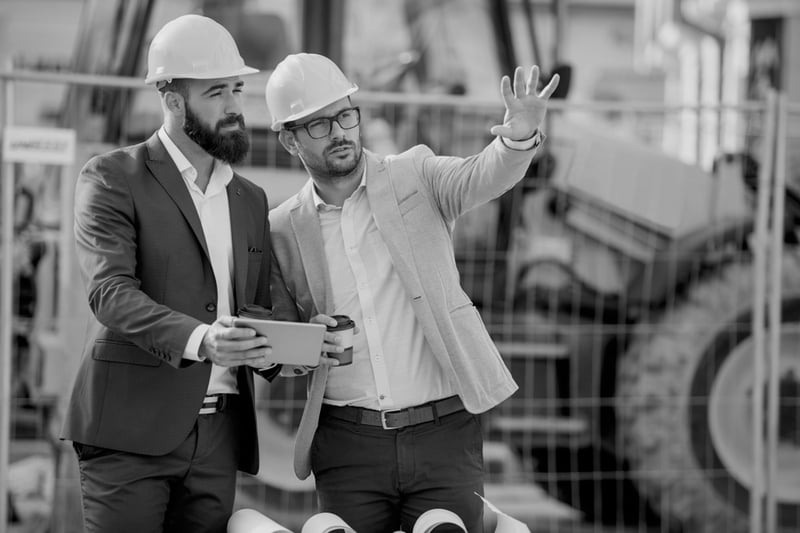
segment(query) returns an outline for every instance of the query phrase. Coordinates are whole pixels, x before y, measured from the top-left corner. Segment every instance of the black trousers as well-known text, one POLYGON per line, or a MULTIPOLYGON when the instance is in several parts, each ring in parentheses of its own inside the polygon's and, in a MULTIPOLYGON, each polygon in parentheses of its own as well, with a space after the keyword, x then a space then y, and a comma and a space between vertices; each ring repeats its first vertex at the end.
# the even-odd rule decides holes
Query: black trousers
MULTIPOLYGON (((312 444, 311 463, 316 482, 320 510, 338 515, 357 532, 390 533, 398 530, 411 531, 417 518, 427 510, 438 508, 454 511, 464 522, 469 533, 483 533, 483 502, 475 493, 483 495, 483 463, 481 427, 477 416, 463 410, 430 422, 395 430, 387 430, 323 416, 312 444)), ((458 531, 440 526, 436 532, 458 531)))
POLYGON ((234 503, 237 466, 237 432, 239 412, 235 401, 224 412, 199 416, 191 433, 177 449, 164 456, 146 456, 75 443, 79 466, 85 531, 91 533, 225 533, 234 503))

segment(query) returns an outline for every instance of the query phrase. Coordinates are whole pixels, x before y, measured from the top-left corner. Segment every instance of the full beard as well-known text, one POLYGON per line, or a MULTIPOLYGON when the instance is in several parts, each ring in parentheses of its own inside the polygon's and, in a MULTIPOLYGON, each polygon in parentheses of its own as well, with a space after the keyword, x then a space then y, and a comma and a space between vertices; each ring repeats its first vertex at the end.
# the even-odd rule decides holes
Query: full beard
POLYGON ((249 151, 249 138, 245 130, 245 124, 242 115, 237 115, 218 121, 213 129, 205 126, 187 106, 183 129, 186 135, 213 157, 232 165, 241 162, 249 151), (221 128, 232 124, 238 124, 240 129, 236 131, 221 133, 221 128))

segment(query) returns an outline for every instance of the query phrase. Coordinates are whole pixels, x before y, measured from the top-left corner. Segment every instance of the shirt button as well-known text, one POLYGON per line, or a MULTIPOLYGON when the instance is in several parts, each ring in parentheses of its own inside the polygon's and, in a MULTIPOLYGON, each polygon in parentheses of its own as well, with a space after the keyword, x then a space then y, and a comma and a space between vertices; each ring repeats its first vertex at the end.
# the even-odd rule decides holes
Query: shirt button
POLYGON ((384 396, 383 394, 378 397, 382 400, 386 399, 385 398, 385 394, 384 396))
POLYGON ((216 310, 216 305, 213 303, 208 303, 206 306, 206 310, 209 312, 215 312, 216 310))

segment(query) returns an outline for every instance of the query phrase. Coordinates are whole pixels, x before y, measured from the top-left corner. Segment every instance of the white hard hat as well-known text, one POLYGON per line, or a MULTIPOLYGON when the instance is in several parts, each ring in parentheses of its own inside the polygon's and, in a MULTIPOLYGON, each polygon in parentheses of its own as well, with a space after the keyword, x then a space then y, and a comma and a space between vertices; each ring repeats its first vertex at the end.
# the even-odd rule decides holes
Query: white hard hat
POLYGON ((358 90, 358 86, 349 80, 334 62, 322 55, 307 53, 300 53, 289 55, 277 65, 268 80, 265 90, 266 103, 272 118, 272 131, 280 131, 284 124, 307 116, 326 106, 352 94, 358 90))
POLYGON ((210 18, 188 13, 165 24, 154 37, 150 45, 148 55, 148 71, 145 83, 150 84, 179 78, 206 79, 224 78, 256 73, 257 69, 246 66, 230 33, 222 25, 210 18))

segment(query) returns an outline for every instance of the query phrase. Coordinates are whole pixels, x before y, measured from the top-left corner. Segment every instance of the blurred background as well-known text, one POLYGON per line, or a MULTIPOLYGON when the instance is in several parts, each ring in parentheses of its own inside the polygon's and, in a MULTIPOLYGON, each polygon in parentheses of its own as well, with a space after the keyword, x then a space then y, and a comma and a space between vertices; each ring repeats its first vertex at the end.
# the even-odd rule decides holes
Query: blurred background
MULTIPOLYGON (((157 97, 143 84, 149 40, 165 22, 184 13, 202 13, 230 29, 247 64, 262 71, 245 79, 245 118, 252 142, 250 155, 237 171, 265 188, 274 207, 304 184, 307 175, 271 133, 262 90, 271 70, 288 52, 309 51, 331 56, 358 85, 365 148, 387 155, 424 142, 441 154, 466 156, 490 142, 489 127, 503 119, 498 80, 517 66, 540 65, 544 83, 556 72, 562 77, 547 117, 547 141, 516 188, 460 218, 452 238, 462 279, 521 389, 509 400, 483 416, 488 501, 537 532, 800 532, 800 283, 800 0, 0 0, 0 117, 3 127, 0 262, 0 525, 0 531, 65 533, 82 532, 77 467, 70 444, 57 440, 62 413, 81 354, 88 307, 76 267, 72 239, 72 191, 80 167, 92 155, 146 139, 162 124, 157 97), (36 145, 39 155, 14 150, 36 145)), ((261 471, 240 479, 236 506, 256 509, 295 531, 316 511, 312 479, 298 482, 291 470, 291 450, 305 395, 304 378, 261 386, 258 401, 261 471)), ((497 516, 487 508, 487 531, 493 531, 497 516)))

